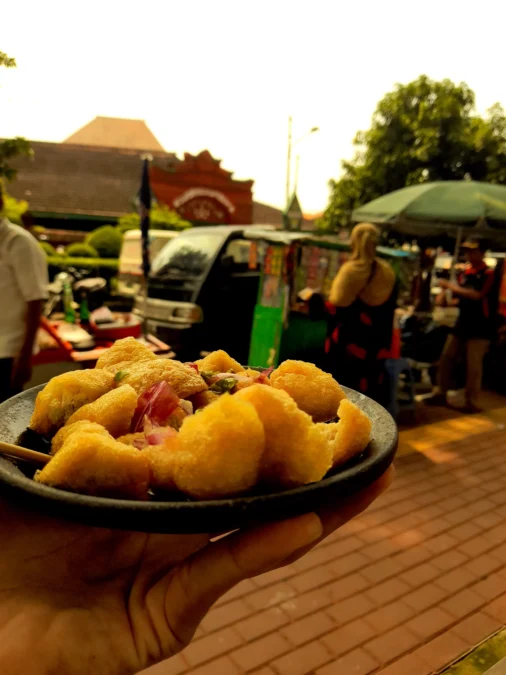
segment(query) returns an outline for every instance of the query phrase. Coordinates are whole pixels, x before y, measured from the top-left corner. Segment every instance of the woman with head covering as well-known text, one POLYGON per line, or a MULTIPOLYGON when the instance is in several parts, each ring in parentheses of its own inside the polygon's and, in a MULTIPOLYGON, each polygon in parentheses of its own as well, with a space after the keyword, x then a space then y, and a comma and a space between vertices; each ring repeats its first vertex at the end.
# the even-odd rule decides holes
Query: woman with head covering
POLYGON ((343 264, 333 282, 329 297, 329 303, 335 309, 329 328, 325 349, 329 360, 328 367, 339 382, 363 393, 385 405, 388 401, 388 391, 384 369, 384 361, 391 346, 394 314, 397 294, 395 273, 388 263, 376 257, 376 249, 379 237, 377 227, 363 222, 354 228, 351 235, 351 259, 343 264))

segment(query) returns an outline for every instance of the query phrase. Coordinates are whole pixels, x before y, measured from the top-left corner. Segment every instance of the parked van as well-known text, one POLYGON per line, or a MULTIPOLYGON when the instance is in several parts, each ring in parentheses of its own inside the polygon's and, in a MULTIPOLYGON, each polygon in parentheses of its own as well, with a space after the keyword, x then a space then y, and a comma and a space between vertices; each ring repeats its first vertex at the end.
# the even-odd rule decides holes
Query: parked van
MULTIPOLYGON (((124 236, 119 261, 118 288, 118 295, 126 297, 133 298, 140 291, 142 280, 142 257, 141 234, 140 229, 127 231, 124 236)), ((168 241, 178 236, 178 232, 167 230, 150 230, 149 234, 150 238, 150 256, 152 262, 168 241)))
MULTIPOLYGON (((148 287, 148 298, 146 303, 147 323, 148 330, 170 346, 176 353, 178 359, 189 360, 199 358, 201 351, 210 351, 221 348, 233 354, 235 358, 247 363, 254 308, 257 300, 260 272, 258 261, 250 253, 253 242, 247 238, 247 233, 253 226, 227 226, 196 227, 185 231, 167 244, 153 261, 148 287)), ((133 311, 141 317, 144 313, 144 298, 137 296, 133 311)), ((266 225, 260 229, 271 230, 276 228, 266 225)))

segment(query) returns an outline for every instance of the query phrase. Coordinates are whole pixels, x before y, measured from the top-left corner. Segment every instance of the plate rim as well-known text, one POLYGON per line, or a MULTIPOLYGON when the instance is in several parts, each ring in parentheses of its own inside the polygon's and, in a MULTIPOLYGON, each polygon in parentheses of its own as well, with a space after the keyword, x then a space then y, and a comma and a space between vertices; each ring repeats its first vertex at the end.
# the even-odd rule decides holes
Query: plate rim
MULTIPOLYGON (((377 451, 371 453, 362 460, 315 482, 281 491, 211 500, 179 501, 145 501, 109 498, 87 495, 41 484, 26 476, 20 471, 9 470, 5 463, 16 466, 15 462, 0 455, 0 483, 18 492, 27 493, 33 497, 54 503, 67 504, 80 508, 103 509, 114 512, 135 511, 136 515, 158 512, 178 511, 179 513, 231 509, 239 510, 252 508, 267 501, 274 507, 290 498, 296 499, 301 496, 307 496, 340 483, 346 483, 348 479, 373 469, 376 465, 389 460, 388 465, 393 460, 398 444, 398 431, 397 426, 391 415, 379 404, 365 395, 342 385, 348 398, 362 409, 358 402, 366 402, 366 407, 376 411, 376 415, 369 415, 372 421, 372 438, 368 447, 377 442, 374 436, 374 429, 378 425, 377 416, 380 416, 382 426, 387 426, 381 433, 385 438, 384 446, 377 451)), ((42 384, 24 391, 0 404, 0 415, 4 406, 8 406, 14 399, 27 399, 29 393, 32 397, 47 385, 42 384)))

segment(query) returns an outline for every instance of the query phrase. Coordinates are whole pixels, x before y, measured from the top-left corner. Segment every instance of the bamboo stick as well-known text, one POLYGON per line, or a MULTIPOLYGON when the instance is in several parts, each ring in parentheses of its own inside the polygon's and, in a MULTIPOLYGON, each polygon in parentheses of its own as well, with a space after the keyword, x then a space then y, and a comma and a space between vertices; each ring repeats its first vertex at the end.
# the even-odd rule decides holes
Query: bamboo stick
POLYGON ((47 464, 51 458, 51 456, 12 444, 0 441, 0 454, 2 454, 10 457, 43 465, 47 464))

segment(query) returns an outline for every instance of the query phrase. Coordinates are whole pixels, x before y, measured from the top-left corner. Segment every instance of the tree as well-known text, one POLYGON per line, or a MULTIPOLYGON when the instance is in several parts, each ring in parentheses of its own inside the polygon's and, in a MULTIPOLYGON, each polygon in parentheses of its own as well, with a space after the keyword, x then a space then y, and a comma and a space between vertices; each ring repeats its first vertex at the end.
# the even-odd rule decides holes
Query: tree
POLYGON ((342 161, 342 177, 330 183, 331 193, 330 202, 319 224, 320 229, 330 230, 349 225, 352 210, 358 206, 389 192, 406 186, 428 181, 455 180, 468 178, 500 183, 506 182, 506 116, 500 104, 493 105, 484 118, 475 114, 475 94, 465 83, 456 84, 448 80, 434 81, 425 76, 421 76, 416 80, 406 85, 399 84, 379 102, 373 115, 371 129, 357 133, 353 143, 357 149, 351 161, 342 161))
POLYGON ((4 207, 3 212, 6 218, 13 223, 20 225, 22 225, 22 216, 28 209, 28 203, 23 200, 18 200, 8 194, 3 190, 4 207))
MULTIPOLYGON (((0 141, 0 182, 3 177, 8 181, 12 181, 15 177, 17 172, 9 163, 16 155, 23 154, 29 156, 34 155, 29 143, 26 139, 19 137, 15 137, 17 138, 0 141)), ((0 67, 12 68, 16 66, 15 59, 0 51, 0 67)))
MULTIPOLYGON (((150 227, 153 229, 182 231, 193 226, 189 221, 184 220, 177 212, 170 209, 165 205, 155 205, 150 212, 150 227)), ((134 229, 140 228, 140 219, 139 214, 133 212, 120 217, 118 221, 118 227, 122 233, 134 229)))

